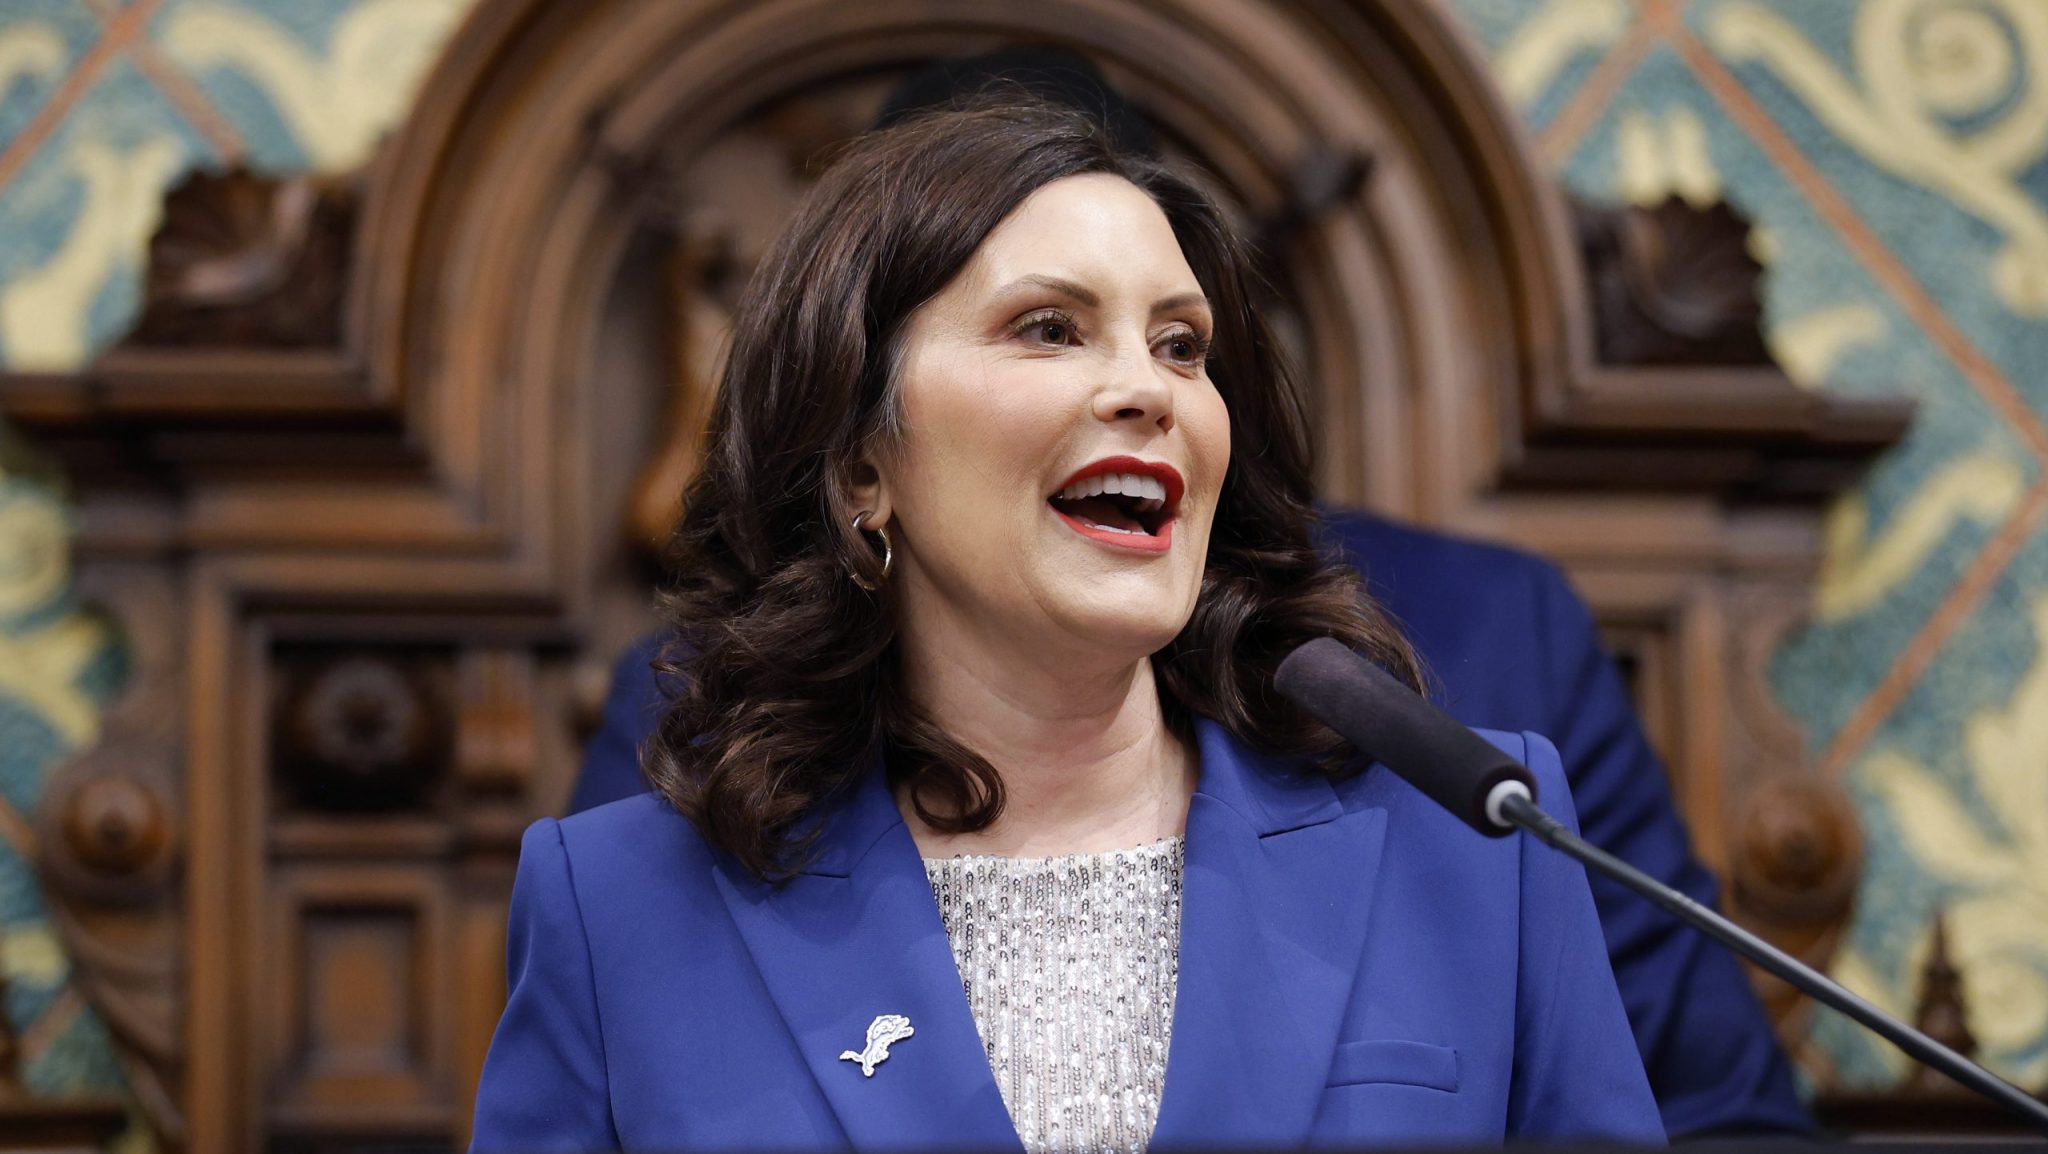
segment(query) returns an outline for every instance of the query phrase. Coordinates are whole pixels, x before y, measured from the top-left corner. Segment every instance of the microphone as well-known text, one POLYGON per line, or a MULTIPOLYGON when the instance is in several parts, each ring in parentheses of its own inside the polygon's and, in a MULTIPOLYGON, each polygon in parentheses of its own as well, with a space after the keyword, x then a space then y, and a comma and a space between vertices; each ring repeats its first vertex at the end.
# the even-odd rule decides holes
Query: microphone
POLYGON ((1536 805, 1534 775, 1468 728, 1335 639, 1321 638, 1300 645, 1279 664, 1274 681, 1279 693, 1481 833, 1498 838, 1521 828, 1583 864, 1626 886, 1815 999, 1865 1026, 1915 1059, 2016 1112, 2048 1134, 2048 1105, 1882 1010, 1706 906, 1581 839, 1536 805))
POLYGON ((1482 834, 1503 838, 1515 829, 1500 808, 1509 795, 1535 801, 1536 780, 1530 771, 1466 726, 1462 725, 1335 639, 1323 638, 1300 645, 1281 662, 1275 674, 1275 688, 1285 697, 1394 772, 1482 834), (1405 767, 1427 767, 1427 772, 1411 772, 1405 767))

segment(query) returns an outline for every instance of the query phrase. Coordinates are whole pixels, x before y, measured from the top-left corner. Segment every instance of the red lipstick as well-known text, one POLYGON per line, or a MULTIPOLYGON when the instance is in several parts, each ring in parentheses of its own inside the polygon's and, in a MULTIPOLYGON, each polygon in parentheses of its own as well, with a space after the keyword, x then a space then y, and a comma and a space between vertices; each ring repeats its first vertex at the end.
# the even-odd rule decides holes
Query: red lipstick
POLYGON ((1126 456, 1099 459, 1074 472, 1047 501, 1055 513, 1077 533, 1109 546, 1144 553, 1162 553, 1171 548, 1173 523, 1186 486, 1183 477, 1172 465, 1126 456), (1108 475, 1130 475, 1156 482, 1164 496, 1155 498, 1138 493, 1097 493, 1076 497, 1065 496, 1066 491, 1091 479, 1108 475))

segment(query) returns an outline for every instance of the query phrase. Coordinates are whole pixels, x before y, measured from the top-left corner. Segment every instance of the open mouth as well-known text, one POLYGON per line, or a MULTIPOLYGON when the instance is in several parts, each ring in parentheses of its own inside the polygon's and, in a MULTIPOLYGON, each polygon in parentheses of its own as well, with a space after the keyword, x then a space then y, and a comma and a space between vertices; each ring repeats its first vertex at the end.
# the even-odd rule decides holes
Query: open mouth
POLYGON ((1094 540, 1149 552, 1163 551, 1170 546, 1172 526, 1184 485, 1177 471, 1166 465, 1129 458, 1112 458, 1084 467, 1047 501, 1072 528, 1094 540))

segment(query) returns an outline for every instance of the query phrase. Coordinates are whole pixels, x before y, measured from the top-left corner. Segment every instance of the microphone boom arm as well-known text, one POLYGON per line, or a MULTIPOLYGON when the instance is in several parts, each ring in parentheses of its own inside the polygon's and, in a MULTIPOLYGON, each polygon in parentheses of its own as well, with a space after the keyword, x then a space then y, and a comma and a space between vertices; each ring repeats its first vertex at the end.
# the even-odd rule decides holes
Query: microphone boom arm
POLYGON ((1694 899, 1660 882, 1576 835, 1538 807, 1523 791, 1505 791, 1493 807, 1503 818, 1588 867, 1624 885, 1823 1004, 1841 1012, 1881 1036, 1913 1058, 2018 1113, 2048 1134, 2048 1106, 1941 1043, 1887 1014, 1848 989, 1694 899))

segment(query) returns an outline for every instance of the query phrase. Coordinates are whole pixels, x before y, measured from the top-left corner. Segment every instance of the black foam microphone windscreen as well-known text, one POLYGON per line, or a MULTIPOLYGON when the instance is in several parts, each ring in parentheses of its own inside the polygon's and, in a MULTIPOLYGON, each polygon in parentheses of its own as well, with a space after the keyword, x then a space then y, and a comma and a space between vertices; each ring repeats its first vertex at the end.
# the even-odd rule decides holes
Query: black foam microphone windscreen
POLYGON ((1533 775, 1510 756, 1335 639, 1321 638, 1300 645, 1279 664, 1274 686, 1285 697, 1351 743, 1363 755, 1382 764, 1480 832, 1502 837, 1514 828, 1488 813, 1488 801, 1502 781, 1520 781, 1534 800, 1536 785, 1533 775))

